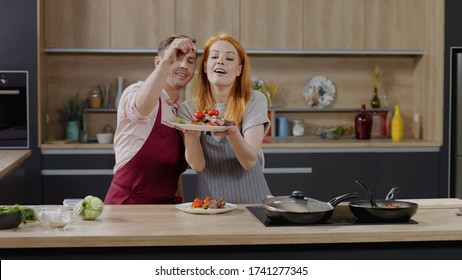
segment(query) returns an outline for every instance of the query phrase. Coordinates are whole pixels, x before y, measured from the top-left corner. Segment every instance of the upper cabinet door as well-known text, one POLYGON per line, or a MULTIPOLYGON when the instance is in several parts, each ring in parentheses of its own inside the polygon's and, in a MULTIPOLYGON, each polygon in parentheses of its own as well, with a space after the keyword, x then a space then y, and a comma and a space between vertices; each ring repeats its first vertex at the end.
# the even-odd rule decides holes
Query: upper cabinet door
POLYGON ((157 47, 161 40, 175 32, 175 1, 167 0, 138 0, 134 1, 120 0, 111 0, 111 48, 149 48, 153 49, 157 47))
POLYGON ((44 6, 45 10, 45 47, 74 47, 97 48, 108 48, 110 45, 110 0, 45 0, 44 6))
POLYGON ((425 5, 426 1, 418 0, 367 0, 365 3, 365 49, 405 50, 424 50, 425 22, 424 16, 425 14, 425 5))
POLYGON ((256 49, 302 49, 303 41, 302 31, 303 23, 303 0, 246 0, 241 2, 240 12, 241 16, 240 21, 240 33, 241 42, 245 48, 256 49))
POLYGON ((197 40, 197 46, 202 49, 208 37, 215 35, 221 31, 229 34, 239 39, 239 0, 183 0, 177 1, 176 14, 176 33, 184 34, 194 38, 197 40))
POLYGON ((303 13, 303 49, 337 49, 358 50, 364 48, 364 0, 304 0, 303 13))

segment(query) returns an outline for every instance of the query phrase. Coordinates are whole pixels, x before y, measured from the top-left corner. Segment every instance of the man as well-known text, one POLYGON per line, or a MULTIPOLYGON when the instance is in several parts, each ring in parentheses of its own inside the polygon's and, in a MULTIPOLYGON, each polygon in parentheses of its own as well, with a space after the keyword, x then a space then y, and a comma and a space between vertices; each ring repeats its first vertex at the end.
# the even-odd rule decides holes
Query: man
POLYGON ((170 120, 176 116, 176 109, 181 102, 179 95, 181 91, 193 77, 196 63, 197 51, 195 40, 183 35, 174 35, 167 38, 159 44, 157 55, 154 60, 155 68, 144 82, 138 82, 127 87, 122 95, 118 108, 117 119, 117 127, 114 140, 114 147, 116 158, 113 179, 105 199, 105 204, 157 204, 178 203, 182 201, 182 189, 178 187, 180 175, 184 172, 187 166, 184 156, 184 148, 181 137, 178 131, 169 125, 170 120))

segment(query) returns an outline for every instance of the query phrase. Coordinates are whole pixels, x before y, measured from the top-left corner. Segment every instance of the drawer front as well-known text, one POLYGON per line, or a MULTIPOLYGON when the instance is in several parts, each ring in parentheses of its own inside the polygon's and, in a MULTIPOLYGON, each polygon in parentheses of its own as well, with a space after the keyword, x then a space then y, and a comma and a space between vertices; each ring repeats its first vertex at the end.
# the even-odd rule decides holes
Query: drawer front
POLYGON ((112 176, 104 175, 88 176, 78 175, 74 176, 72 175, 62 176, 57 175, 57 176, 42 176, 43 186, 43 204, 62 204, 64 199, 69 198, 83 198, 87 195, 92 195, 97 196, 103 200, 104 200, 112 179, 112 176))
POLYGON ((77 154, 73 155, 42 155, 42 169, 113 169, 115 162, 115 154, 85 154, 83 155, 77 154))

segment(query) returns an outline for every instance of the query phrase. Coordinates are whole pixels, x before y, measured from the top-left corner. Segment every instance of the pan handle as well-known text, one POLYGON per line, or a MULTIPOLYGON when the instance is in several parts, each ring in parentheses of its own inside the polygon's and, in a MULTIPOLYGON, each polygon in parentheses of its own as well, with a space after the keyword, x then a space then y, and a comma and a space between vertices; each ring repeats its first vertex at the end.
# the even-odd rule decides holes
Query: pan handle
POLYGON ((388 201, 393 201, 395 200, 397 195, 400 191, 398 187, 393 187, 389 192, 387 195, 385 200, 388 201))
POLYGON ((329 204, 333 207, 337 206, 340 202, 347 200, 347 199, 356 198, 359 196, 357 192, 353 193, 344 194, 334 198, 327 202, 329 204))

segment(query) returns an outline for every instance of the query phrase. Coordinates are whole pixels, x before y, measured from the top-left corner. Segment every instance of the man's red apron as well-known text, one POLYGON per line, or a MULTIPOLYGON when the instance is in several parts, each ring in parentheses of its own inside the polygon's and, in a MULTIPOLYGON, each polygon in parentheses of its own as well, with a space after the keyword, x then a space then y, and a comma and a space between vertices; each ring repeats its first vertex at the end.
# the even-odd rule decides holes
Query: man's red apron
POLYGON ((153 129, 143 146, 132 159, 115 173, 112 182, 105 199, 105 204, 171 204, 181 202, 181 198, 175 196, 177 189, 179 177, 187 168, 187 164, 184 155, 184 145, 179 132, 175 129, 167 126, 161 123, 162 110, 161 103, 159 99, 159 108, 153 129))

